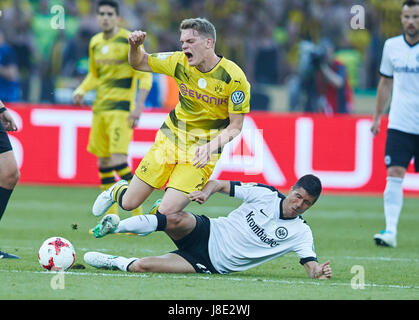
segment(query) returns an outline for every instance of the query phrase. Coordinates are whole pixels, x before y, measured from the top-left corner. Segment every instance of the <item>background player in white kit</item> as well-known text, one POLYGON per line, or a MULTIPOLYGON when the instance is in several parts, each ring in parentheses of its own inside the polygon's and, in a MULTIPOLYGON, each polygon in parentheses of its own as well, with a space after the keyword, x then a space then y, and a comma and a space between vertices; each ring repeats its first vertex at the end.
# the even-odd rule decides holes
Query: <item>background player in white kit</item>
POLYGON ((110 233, 129 232, 144 234, 163 229, 179 249, 158 257, 130 258, 108 255, 97 252, 87 252, 83 258, 89 265, 99 268, 118 269, 123 271, 138 272, 191 273, 218 273, 225 274, 249 269, 290 252, 295 252, 311 278, 328 279, 333 275, 329 261, 319 265, 316 257, 311 229, 300 216, 304 212, 314 204, 320 195, 322 189, 320 180, 312 175, 305 175, 298 180, 287 197, 272 187, 259 184, 244 184, 239 182, 212 180, 207 183, 202 191, 195 191, 188 195, 191 200, 203 204, 214 192, 221 192, 243 200, 242 205, 230 213, 227 217, 210 218, 181 211, 176 219, 174 215, 166 216, 162 214, 137 216, 120 221, 118 216, 113 215, 114 220, 104 217, 103 221, 102 236, 110 233))
POLYGON ((408 166, 412 158, 415 157, 415 171, 419 172, 419 1, 415 1, 405 1, 402 6, 401 19, 403 34, 389 39, 385 42, 380 69, 381 78, 378 84, 376 109, 373 118, 371 130, 374 135, 378 133, 380 125, 380 118, 391 95, 393 93, 389 116, 385 154, 385 163, 387 167, 387 180, 384 195, 384 208, 386 228, 373 237, 377 245, 396 247, 397 226, 403 203, 403 196, 402 183, 408 166))

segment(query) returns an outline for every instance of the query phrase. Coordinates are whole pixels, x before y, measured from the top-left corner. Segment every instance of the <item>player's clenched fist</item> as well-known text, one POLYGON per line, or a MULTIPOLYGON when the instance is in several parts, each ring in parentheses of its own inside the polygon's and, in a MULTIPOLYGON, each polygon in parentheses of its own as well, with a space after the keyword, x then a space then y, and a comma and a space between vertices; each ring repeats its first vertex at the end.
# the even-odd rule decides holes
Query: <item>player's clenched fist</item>
POLYGON ((128 38, 129 44, 132 46, 137 47, 143 44, 145 40, 146 36, 146 32, 140 31, 133 31, 128 38))

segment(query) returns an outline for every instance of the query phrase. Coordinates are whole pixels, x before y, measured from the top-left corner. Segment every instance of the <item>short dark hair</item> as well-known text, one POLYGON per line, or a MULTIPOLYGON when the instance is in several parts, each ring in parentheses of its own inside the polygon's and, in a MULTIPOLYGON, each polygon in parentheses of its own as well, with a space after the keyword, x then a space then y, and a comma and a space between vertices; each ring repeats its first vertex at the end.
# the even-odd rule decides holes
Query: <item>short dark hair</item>
POLYGON ((411 7, 414 6, 419 5, 419 1, 417 0, 407 0, 403 2, 402 7, 403 8, 405 6, 411 7))
POLYGON ((99 0, 97 6, 97 13, 99 12, 99 8, 102 6, 106 6, 105 5, 113 7, 115 10, 117 15, 119 15, 119 3, 117 1, 111 0, 99 0))
POLYGON ((316 202, 320 195, 322 190, 322 186, 321 182, 319 178, 311 174, 308 174, 303 176, 296 182, 292 188, 294 190, 298 188, 302 188, 310 195, 315 198, 315 202, 316 202))

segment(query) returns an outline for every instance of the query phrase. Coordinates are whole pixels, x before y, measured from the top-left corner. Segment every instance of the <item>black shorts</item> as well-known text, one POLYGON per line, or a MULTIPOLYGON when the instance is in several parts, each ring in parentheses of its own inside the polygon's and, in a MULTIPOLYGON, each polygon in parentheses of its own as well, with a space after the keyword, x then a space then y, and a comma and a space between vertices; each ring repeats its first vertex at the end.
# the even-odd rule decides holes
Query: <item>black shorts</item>
POLYGON ((170 252, 179 255, 189 262, 194 268, 197 273, 218 273, 211 263, 208 251, 208 246, 210 231, 210 222, 209 218, 203 215, 194 215, 196 219, 196 226, 192 232, 180 240, 174 242, 178 249, 178 250, 170 252))
POLYGON ((387 129, 387 137, 385 151, 385 163, 387 167, 396 166, 400 166, 406 168, 408 167, 413 156, 415 160, 415 171, 419 173, 419 135, 411 134, 403 132, 398 130, 392 129, 387 129))
POLYGON ((0 120, 0 154, 6 152, 13 150, 7 133, 0 120))

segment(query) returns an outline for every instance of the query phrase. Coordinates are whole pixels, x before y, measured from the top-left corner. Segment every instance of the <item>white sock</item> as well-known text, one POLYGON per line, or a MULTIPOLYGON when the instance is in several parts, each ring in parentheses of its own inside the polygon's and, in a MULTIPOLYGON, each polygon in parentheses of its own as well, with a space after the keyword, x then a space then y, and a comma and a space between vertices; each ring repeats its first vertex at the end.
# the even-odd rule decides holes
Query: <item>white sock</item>
POLYGON ((152 232, 157 230, 158 221, 156 215, 152 214, 133 216, 129 218, 122 220, 115 231, 115 233, 131 233, 142 234, 152 232))
POLYGON ((127 269, 129 265, 133 262, 139 258, 133 258, 117 257, 114 261, 116 266, 119 270, 124 271, 128 271, 127 269))
POLYGON ((403 194, 402 185, 403 179, 395 177, 387 177, 387 181, 386 186, 384 193, 384 210, 386 222, 386 230, 394 233, 395 235, 397 232, 397 227, 399 218, 403 203, 403 194))

